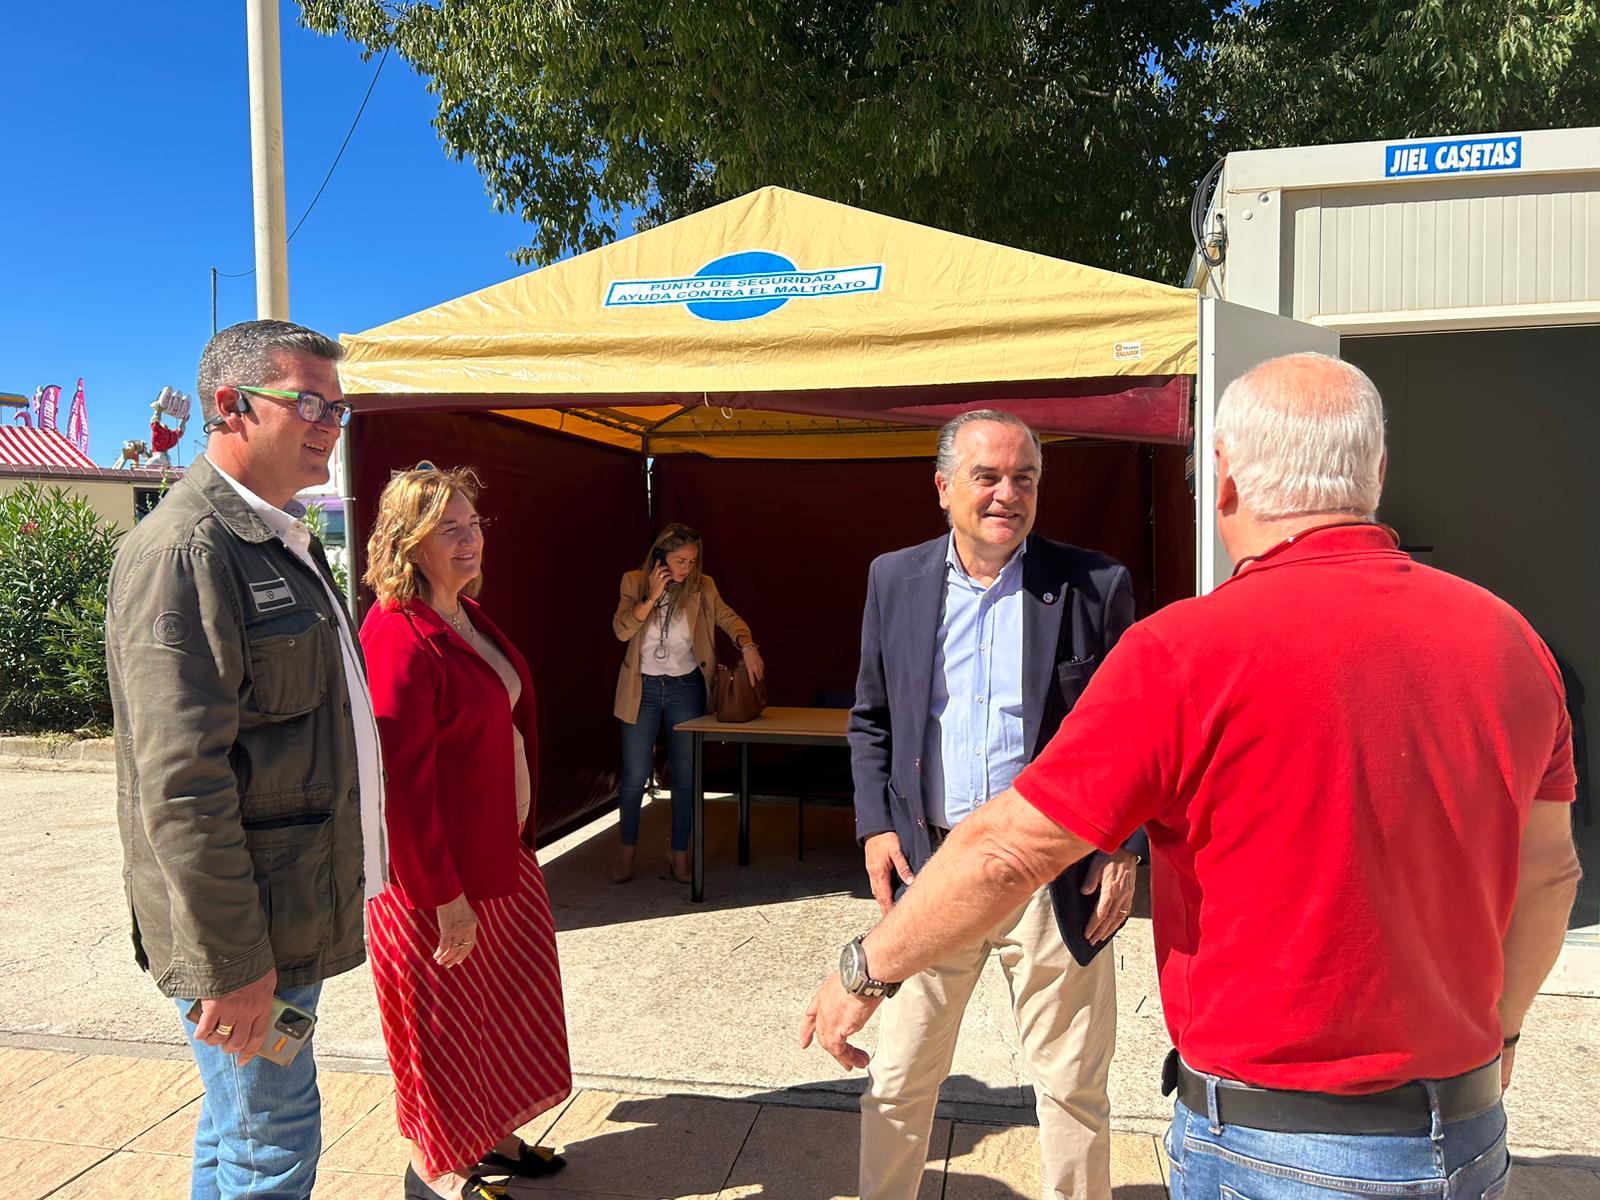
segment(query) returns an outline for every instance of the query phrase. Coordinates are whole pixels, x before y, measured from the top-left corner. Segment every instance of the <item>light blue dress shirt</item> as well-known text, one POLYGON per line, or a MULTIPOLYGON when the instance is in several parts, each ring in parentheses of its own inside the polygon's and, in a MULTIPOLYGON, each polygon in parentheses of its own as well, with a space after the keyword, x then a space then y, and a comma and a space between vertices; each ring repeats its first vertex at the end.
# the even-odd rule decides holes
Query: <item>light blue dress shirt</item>
POLYGON ((990 798, 1007 789, 1026 764, 1022 684, 1023 632, 1022 546, 987 589, 967 574, 959 561, 952 536, 947 550, 944 605, 934 650, 931 707, 924 758, 928 820, 949 829, 990 798))

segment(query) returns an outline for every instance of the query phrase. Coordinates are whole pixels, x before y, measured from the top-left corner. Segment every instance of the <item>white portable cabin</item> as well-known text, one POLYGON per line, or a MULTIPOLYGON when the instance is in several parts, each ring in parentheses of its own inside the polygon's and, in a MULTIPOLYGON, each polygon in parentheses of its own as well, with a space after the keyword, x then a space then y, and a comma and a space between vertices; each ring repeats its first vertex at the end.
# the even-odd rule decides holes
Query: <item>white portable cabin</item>
MULTIPOLYGON (((1202 295, 1322 329, 1337 338, 1339 356, 1367 370, 1386 400, 1390 469, 1380 515, 1421 560, 1473 580, 1507 599, 1528 617, 1583 689, 1588 764, 1600 747, 1600 480, 1600 387, 1600 127, 1252 151, 1227 156, 1206 214, 1204 248, 1194 261, 1193 282, 1202 295)), ((1564 957, 1548 988, 1600 995, 1600 836, 1591 793, 1574 815, 1586 876, 1564 957)), ((1197 413, 1197 471, 1203 493, 1209 462, 1208 412, 1197 413)), ((1202 591, 1228 565, 1214 546, 1210 565, 1201 558, 1202 591)), ((1218 391, 1200 387, 1199 404, 1213 403, 1218 391)))

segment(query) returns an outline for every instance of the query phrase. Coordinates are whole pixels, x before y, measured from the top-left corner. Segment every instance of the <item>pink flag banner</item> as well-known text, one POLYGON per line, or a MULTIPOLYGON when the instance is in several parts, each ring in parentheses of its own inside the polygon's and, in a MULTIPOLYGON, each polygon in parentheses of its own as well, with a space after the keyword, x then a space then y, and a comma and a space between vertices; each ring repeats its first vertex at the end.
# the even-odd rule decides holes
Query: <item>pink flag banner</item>
POLYGON ((80 376, 70 410, 66 435, 69 441, 81 452, 87 455, 89 448, 89 427, 84 389, 84 380, 80 376))
POLYGON ((59 385, 51 385, 42 387, 38 394, 38 406, 35 422, 35 427, 56 430, 60 391, 59 385))

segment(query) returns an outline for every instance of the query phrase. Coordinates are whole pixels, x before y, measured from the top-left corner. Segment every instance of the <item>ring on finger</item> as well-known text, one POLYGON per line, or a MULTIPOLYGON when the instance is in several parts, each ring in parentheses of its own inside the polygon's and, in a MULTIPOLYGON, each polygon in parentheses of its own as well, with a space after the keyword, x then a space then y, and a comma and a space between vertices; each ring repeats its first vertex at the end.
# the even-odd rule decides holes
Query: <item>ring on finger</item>
POLYGON ((220 1036, 224 1038, 230 1037, 234 1031, 234 1026, 230 1024, 218 1024, 215 1028, 215 1032, 220 1036))

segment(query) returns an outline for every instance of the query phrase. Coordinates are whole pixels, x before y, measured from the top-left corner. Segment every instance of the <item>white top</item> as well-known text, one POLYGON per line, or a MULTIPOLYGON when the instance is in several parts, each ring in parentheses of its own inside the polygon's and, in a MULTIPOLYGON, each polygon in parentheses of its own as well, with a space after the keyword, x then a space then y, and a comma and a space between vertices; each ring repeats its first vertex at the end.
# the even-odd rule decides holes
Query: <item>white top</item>
POLYGON ((687 605, 679 604, 663 639, 661 625, 662 617, 669 599, 676 589, 668 589, 662 595, 644 626, 640 657, 642 674, 650 676, 683 676, 698 670, 687 612, 687 605))
MULTIPOLYGON (((511 661, 489 637, 476 630, 464 607, 460 610, 465 631, 448 620, 474 651, 480 655, 499 676, 507 691, 510 707, 514 710, 521 698, 521 681, 511 661)), ((513 723, 512 732, 513 765, 516 795, 518 830, 526 823, 531 805, 531 780, 523 736, 513 723)))
POLYGON ((364 853, 365 893, 368 900, 382 893, 388 878, 388 861, 384 803, 384 779, 378 730, 367 686, 344 606, 346 601, 330 587, 309 551, 312 533, 299 517, 304 508, 295 514, 274 507, 211 462, 213 469, 237 491, 240 496, 294 555, 308 565, 321 582, 336 614, 343 666, 351 705, 356 746, 364 853))

